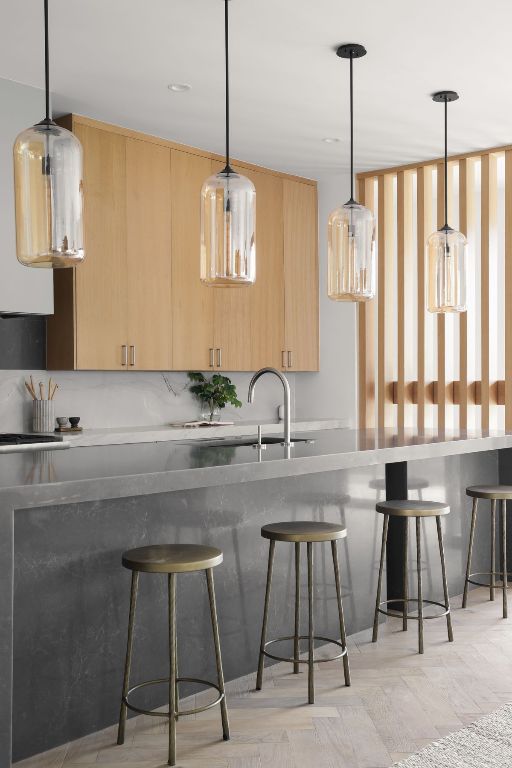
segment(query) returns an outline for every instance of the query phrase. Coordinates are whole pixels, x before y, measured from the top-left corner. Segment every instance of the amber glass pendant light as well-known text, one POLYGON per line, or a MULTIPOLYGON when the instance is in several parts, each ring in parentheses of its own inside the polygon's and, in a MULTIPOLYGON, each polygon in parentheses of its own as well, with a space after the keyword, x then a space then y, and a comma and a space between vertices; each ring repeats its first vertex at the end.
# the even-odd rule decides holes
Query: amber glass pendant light
POLYGON ((375 220, 372 212, 357 202, 354 197, 353 138, 353 59, 367 55, 364 46, 357 44, 344 44, 337 49, 337 55, 350 61, 350 199, 344 204, 331 212, 328 222, 328 297, 336 301, 362 302, 371 299, 375 296, 375 220))
POLYGON ((48 0, 44 0, 46 116, 43 120, 20 134, 14 143, 14 165, 17 253, 18 261, 29 267, 56 268, 73 266, 84 260, 83 225, 82 159, 82 147, 75 135, 55 123, 50 116, 48 23, 48 0))
POLYGON ((255 241, 256 221, 256 192, 253 183, 247 178, 235 172, 230 166, 229 87, 229 17, 228 4, 230 0, 224 0, 225 22, 225 84, 226 136, 226 158, 225 167, 217 174, 210 177, 204 182, 201 192, 201 238, 200 275, 202 282, 211 286, 230 287, 252 285, 256 278, 256 245, 255 241))
POLYGON ((441 91, 433 95, 433 101, 444 103, 444 118, 445 140, 444 165, 444 226, 429 237, 427 243, 429 277, 428 290, 428 310, 434 313, 463 312, 467 311, 466 294, 466 276, 467 242, 465 236, 448 225, 448 186, 447 171, 448 167, 447 152, 447 113, 448 103, 459 99, 458 93, 452 91, 441 91))

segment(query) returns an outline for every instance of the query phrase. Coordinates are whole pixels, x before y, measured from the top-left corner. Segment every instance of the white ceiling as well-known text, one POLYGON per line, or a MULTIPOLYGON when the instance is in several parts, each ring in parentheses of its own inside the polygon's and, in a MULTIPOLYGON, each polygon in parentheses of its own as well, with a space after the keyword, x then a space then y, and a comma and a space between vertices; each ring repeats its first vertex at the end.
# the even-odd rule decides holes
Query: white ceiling
MULTIPOLYGON (((432 103, 428 95, 438 89, 458 89, 462 99, 450 107, 450 151, 457 152, 512 142, 512 102, 509 86, 512 61, 510 38, 512 3, 508 0, 371 0, 234 0, 230 4, 231 33, 232 155, 275 168, 319 178, 345 171, 348 161, 348 63, 337 58, 333 50, 342 42, 361 42, 367 47, 368 56, 355 63, 356 170, 364 170, 439 156, 442 152, 442 105, 432 103), (342 137, 342 143, 324 144, 322 137, 342 137)), ((52 89, 55 111, 73 111, 222 153, 224 143, 223 2, 215 0, 50 0, 52 89), (192 91, 173 95, 166 86, 171 82, 191 83, 192 91)), ((42 0, 2 0, 0 15, 0 76, 34 86, 43 87, 42 0)))

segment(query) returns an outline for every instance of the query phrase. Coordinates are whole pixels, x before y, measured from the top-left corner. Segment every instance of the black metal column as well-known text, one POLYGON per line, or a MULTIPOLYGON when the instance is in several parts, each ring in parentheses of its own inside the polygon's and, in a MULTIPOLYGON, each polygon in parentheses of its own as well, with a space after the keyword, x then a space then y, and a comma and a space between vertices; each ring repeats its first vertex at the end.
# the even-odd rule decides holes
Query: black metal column
MULTIPOLYGON (((403 570, 404 566, 403 547, 404 532, 403 519, 391 516, 389 522, 386 553, 387 581, 387 600, 401 598, 403 589, 403 570)), ((408 498, 407 475, 407 462, 386 463, 385 468, 386 492, 386 500, 404 500, 408 498)), ((400 602, 392 606, 398 610, 402 608, 400 602)))

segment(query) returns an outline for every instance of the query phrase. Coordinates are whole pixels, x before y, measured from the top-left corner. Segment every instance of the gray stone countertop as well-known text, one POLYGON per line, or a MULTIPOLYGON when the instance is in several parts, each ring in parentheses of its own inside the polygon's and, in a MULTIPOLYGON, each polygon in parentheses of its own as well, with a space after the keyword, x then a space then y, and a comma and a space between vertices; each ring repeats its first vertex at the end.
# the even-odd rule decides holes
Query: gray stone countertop
POLYGON ((330 429, 301 435, 314 442, 298 443, 288 450, 279 444, 269 446, 263 452, 249 446, 231 447, 225 444, 230 440, 145 443, 75 448, 71 450, 29 452, 0 455, 0 494, 12 509, 34 506, 134 496, 292 476, 403 461, 409 461, 512 447, 512 433, 457 433, 441 436, 434 433, 419 435, 413 431, 398 434, 392 431, 330 429))

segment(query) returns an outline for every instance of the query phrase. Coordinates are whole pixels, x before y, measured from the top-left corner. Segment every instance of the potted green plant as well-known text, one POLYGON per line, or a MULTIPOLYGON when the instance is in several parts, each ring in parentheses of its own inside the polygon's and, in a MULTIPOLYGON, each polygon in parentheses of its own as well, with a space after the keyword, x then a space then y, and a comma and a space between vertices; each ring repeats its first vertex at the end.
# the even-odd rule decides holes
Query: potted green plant
POLYGON ((188 372, 188 378, 192 384, 190 391, 201 401, 204 414, 209 421, 213 421, 216 415, 221 410, 228 404, 238 408, 243 405, 237 396, 236 388, 229 378, 220 374, 213 374, 209 379, 199 372, 188 372))

